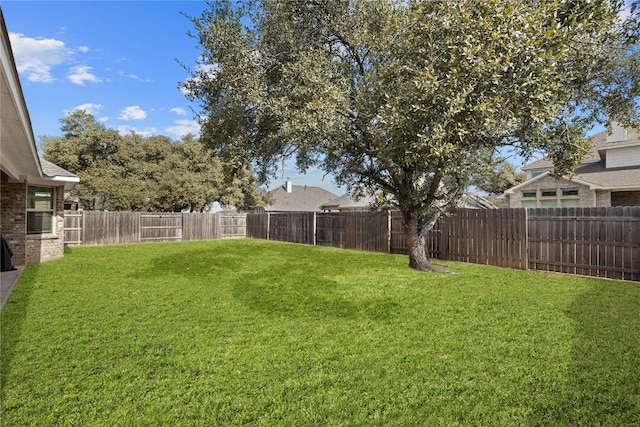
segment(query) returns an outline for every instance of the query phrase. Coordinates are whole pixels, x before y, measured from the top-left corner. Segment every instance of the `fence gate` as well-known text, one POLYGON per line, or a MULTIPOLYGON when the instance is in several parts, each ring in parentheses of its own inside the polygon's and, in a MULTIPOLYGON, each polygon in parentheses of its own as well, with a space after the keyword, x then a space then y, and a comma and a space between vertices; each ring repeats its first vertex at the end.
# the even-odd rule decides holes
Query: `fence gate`
POLYGON ((220 234, 221 238, 242 238, 246 237, 247 233, 247 222, 245 214, 220 214, 220 234))
POLYGON ((64 218, 64 240, 65 244, 70 245, 82 245, 82 240, 83 218, 82 212, 76 211, 65 211, 64 218))
POLYGON ((162 214, 140 214, 140 242, 160 242, 182 240, 182 213, 164 213, 162 214))

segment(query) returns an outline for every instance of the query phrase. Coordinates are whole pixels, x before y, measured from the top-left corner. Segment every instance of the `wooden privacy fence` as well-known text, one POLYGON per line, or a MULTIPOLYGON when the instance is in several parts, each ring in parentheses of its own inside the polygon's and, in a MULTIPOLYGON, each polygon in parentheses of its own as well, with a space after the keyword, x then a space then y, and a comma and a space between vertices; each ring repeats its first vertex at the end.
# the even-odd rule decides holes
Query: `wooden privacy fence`
POLYGON ((457 214, 444 218, 437 226, 440 232, 435 237, 439 251, 439 258, 448 260, 490 265, 518 269, 527 269, 527 211, 523 209, 502 209, 492 210, 462 209, 457 214))
POLYGON ((582 208, 532 209, 528 210, 528 256, 530 269, 640 281, 640 207, 617 207, 613 208, 582 208))
MULTIPOLYGON (((427 249, 431 258, 491 265, 508 268, 541 270, 640 281, 640 207, 617 207, 610 208, 514 209, 479 210, 463 209, 439 221, 427 235, 427 249)), ((366 212, 348 213, 276 213, 247 215, 247 237, 380 252, 407 253, 402 217, 397 213, 375 214, 366 212)))
POLYGON ((65 211, 65 245, 102 245, 199 240, 207 240, 246 237, 246 214, 210 213, 158 213, 136 212, 80 211, 65 211))
MULTIPOLYGON (((464 209, 439 221, 427 235, 427 248, 430 258, 484 264, 510 268, 539 270, 640 281, 640 207, 606 208, 514 209, 481 210, 464 209)), ((402 218, 398 213, 382 214, 363 212, 337 213, 274 213, 266 214, 106 212, 100 211, 65 211, 65 245, 99 245, 217 239, 247 237, 343 248, 407 254, 402 218)))

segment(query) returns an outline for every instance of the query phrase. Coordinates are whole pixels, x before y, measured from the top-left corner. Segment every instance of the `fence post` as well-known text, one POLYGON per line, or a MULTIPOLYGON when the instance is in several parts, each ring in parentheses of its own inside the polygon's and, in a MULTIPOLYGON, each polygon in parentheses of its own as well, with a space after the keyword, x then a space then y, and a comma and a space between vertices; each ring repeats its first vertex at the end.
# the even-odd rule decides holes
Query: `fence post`
POLYGON ((312 245, 315 246, 316 246, 317 242, 317 228, 316 213, 314 210, 313 215, 313 232, 312 245))
POLYGON ((525 213, 524 211, 525 231, 525 255, 524 253, 525 258, 523 266, 524 266, 524 270, 529 270, 529 256, 530 246, 529 237, 530 239, 529 232, 529 226, 528 209, 524 207, 525 213))
POLYGON ((270 214, 271 213, 267 212, 267 219, 266 236, 266 240, 270 240, 270 214))
POLYGON ((391 237, 392 229, 392 214, 390 210, 388 213, 387 211, 387 253, 391 253, 391 243, 392 235, 391 237))
POLYGON ((85 229, 86 231, 85 222, 85 213, 84 209, 81 213, 80 223, 81 229, 80 233, 82 245, 84 245, 85 239, 85 229))

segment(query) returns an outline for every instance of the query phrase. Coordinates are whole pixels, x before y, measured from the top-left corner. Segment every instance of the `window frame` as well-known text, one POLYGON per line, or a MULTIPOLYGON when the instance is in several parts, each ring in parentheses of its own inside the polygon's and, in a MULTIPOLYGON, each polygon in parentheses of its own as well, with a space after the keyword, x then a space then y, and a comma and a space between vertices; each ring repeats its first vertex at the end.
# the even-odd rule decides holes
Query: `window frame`
POLYGON ((580 192, 579 188, 567 187, 569 188, 561 188, 558 196, 559 198, 561 208, 562 207, 580 207, 580 192), (565 206, 566 202, 575 203, 575 206, 565 206))
MULTIPOLYGON (((27 188, 26 215, 26 233, 31 236, 46 235, 50 235, 55 234, 55 228, 54 223, 55 217, 56 195, 56 188, 47 186, 37 185, 28 185, 27 188), (47 227, 42 227, 37 229, 33 229, 33 224, 29 222, 30 214, 50 214, 50 220, 47 227), (37 207, 37 202, 35 199, 35 193, 38 191, 50 193, 50 206, 47 208, 37 207), (33 200, 33 207, 30 205, 33 200), (32 190, 34 194, 32 195, 32 190)), ((41 222, 46 224, 47 220, 41 222)))
POLYGON ((573 207, 580 207, 580 188, 576 187, 559 187, 554 189, 552 188, 529 190, 521 190, 520 196, 520 205, 524 208, 532 208, 530 205, 535 204, 535 206, 540 208, 573 207), (564 206, 567 204, 571 204, 574 206, 564 206))

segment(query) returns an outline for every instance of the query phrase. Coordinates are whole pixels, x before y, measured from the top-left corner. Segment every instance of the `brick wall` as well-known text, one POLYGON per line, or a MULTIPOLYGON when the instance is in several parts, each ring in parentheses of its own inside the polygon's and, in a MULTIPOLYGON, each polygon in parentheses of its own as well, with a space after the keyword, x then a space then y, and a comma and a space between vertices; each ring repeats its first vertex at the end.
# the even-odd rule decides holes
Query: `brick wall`
POLYGON ((0 179, 0 232, 4 237, 13 253, 12 262, 15 265, 26 265, 26 209, 27 185, 24 183, 10 183, 7 175, 2 172, 0 179))
POLYGON ((594 206, 601 207, 611 207, 611 191, 609 190, 603 190, 601 191, 597 191, 596 194, 596 205, 594 206))
POLYGON ((6 174, 1 173, 0 190, 0 232, 5 238, 13 253, 12 264, 17 266, 31 264, 62 257, 64 252, 64 186, 55 187, 55 221, 53 233, 42 235, 27 235, 27 218, 26 214, 27 198, 27 183, 12 183, 6 174))
POLYGON ((508 199, 508 204, 505 204, 506 207, 515 208, 522 207, 521 203, 522 199, 522 191, 528 191, 550 189, 573 189, 577 188, 579 192, 579 207, 590 207, 601 206, 596 203, 605 201, 596 198, 596 191, 592 190, 585 186, 566 180, 556 180, 550 176, 546 176, 528 185, 521 187, 512 194, 508 199))
POLYGON ((44 261, 60 258, 64 255, 64 187, 60 186, 55 188, 55 198, 54 225, 52 234, 34 235, 27 235, 26 240, 26 264, 33 264, 44 261))

